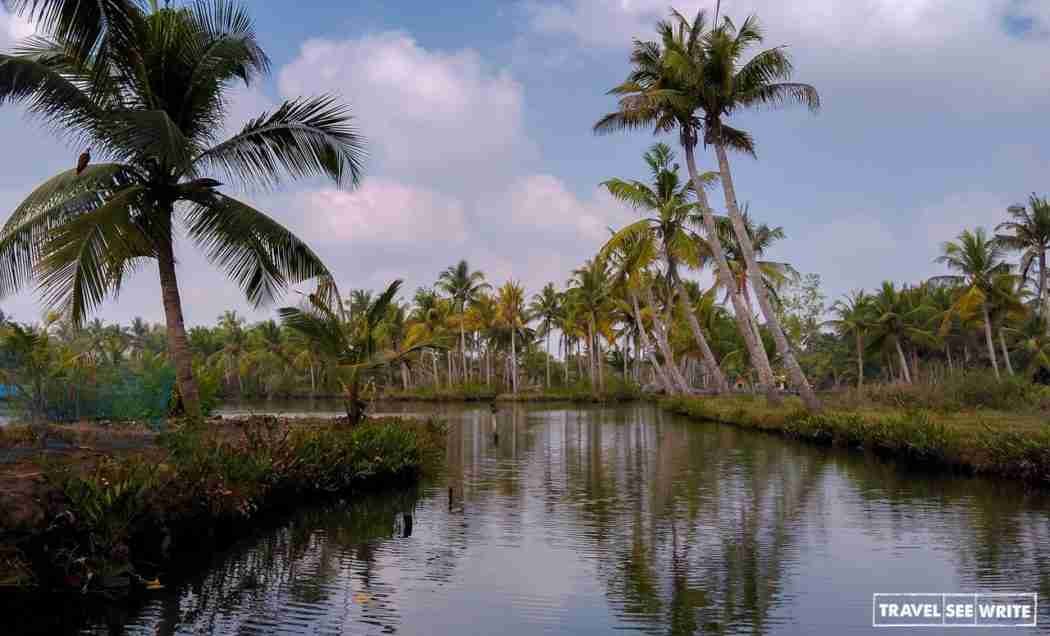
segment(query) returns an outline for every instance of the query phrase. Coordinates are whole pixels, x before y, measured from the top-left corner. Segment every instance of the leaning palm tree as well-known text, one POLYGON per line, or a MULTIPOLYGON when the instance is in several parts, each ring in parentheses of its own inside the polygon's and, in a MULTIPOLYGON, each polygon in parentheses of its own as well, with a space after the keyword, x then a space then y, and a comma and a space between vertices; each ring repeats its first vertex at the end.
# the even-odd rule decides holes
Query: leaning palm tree
POLYGON ((999 224, 996 228, 996 241, 1004 248, 1021 252, 1020 275, 1022 282, 1027 282, 1034 264, 1038 264, 1036 307, 1045 327, 1049 319, 1047 298, 1048 292, 1047 265, 1047 253, 1050 248, 1050 201, 1032 194, 1027 207, 1021 205, 1008 207, 1008 212, 1012 220, 999 224))
MULTIPOLYGON (((788 81, 792 73, 792 62, 782 47, 763 50, 745 60, 749 47, 763 43, 763 33, 755 16, 749 16, 738 28, 728 17, 706 33, 698 47, 675 49, 668 61, 699 105, 702 119, 705 145, 714 146, 727 210, 748 271, 760 271, 752 242, 738 203, 727 151, 731 149, 755 155, 755 148, 750 135, 727 124, 725 120, 734 114, 756 107, 776 107, 791 103, 800 103, 814 111, 820 108, 820 99, 816 89, 809 85, 788 81)), ((819 404, 796 358, 779 322, 766 285, 759 279, 753 290, 780 355, 794 384, 810 408, 818 408, 819 404)), ((691 30, 695 25, 682 22, 682 28, 691 30)))
MULTIPOLYGON (((673 20, 660 22, 657 27, 661 42, 635 41, 631 57, 632 69, 626 81, 608 92, 619 97, 619 110, 602 117, 593 128, 599 134, 650 127, 655 134, 677 131, 693 186, 709 252, 715 262, 715 272, 724 289, 734 289, 730 269, 720 245, 716 219, 704 188, 703 179, 696 163, 695 151, 703 136, 703 104, 695 87, 700 70, 686 74, 684 62, 701 58, 707 28, 703 10, 691 24, 677 12, 672 12, 673 20)), ((742 294, 730 294, 733 305, 736 324, 770 403, 779 402, 769 358, 762 344, 755 336, 742 294)), ((820 408, 819 402, 805 383, 800 387, 807 404, 812 409, 820 408)))
POLYGON ((534 295, 529 307, 530 314, 540 322, 538 332, 545 336, 545 343, 546 385, 547 389, 551 389, 550 358, 550 335, 562 310, 562 295, 555 289, 554 284, 549 282, 544 287, 541 292, 534 295))
POLYGON ((253 306, 271 302, 290 286, 312 279, 330 280, 329 270, 311 249, 273 218, 221 191, 222 184, 210 174, 241 184, 275 186, 290 178, 325 176, 342 185, 355 185, 361 176, 362 144, 345 106, 328 96, 293 99, 249 122, 226 141, 219 139, 235 81, 251 85, 268 73, 271 65, 260 45, 247 11, 225 0, 201 0, 187 7, 145 8, 136 0, 5 0, 8 7, 34 20, 42 36, 25 41, 14 53, 0 55, 0 102, 20 102, 36 117, 71 141, 89 147, 106 160, 56 175, 34 191, 15 209, 0 234, 0 295, 9 295, 36 280, 46 303, 64 309, 77 324, 110 294, 117 294, 130 274, 146 261, 156 259, 166 320, 169 352, 176 369, 179 393, 189 416, 200 416, 200 405, 185 328, 174 253, 177 227, 240 286, 253 306))
POLYGON ((654 373, 667 394, 672 395, 689 389, 683 378, 679 382, 669 346, 661 336, 664 332, 661 318, 653 312, 642 312, 639 301, 639 289, 649 285, 647 269, 657 257, 657 250, 652 234, 638 234, 624 238, 615 248, 608 251, 608 257, 612 271, 611 287, 614 293, 621 293, 628 299, 637 328, 642 351, 653 367, 654 373), (650 341, 645 316, 650 318, 654 335, 668 368, 661 364, 650 341))
MULTIPOLYGON (((727 263, 731 271, 735 290, 726 290, 727 295, 734 292, 744 297, 749 317, 756 332, 756 338, 761 341, 751 302, 751 292, 754 288, 753 273, 747 266, 739 243, 736 239, 732 224, 728 218, 722 217, 718 223, 721 243, 726 255, 727 263)), ((800 274, 788 263, 763 259, 757 261, 757 271, 762 284, 778 305, 780 304, 777 292, 786 284, 793 280, 799 280, 800 274)), ((751 240, 756 259, 761 259, 774 243, 785 238, 785 233, 782 227, 770 227, 765 224, 755 225, 745 206, 743 214, 745 228, 751 240)), ((721 287, 721 281, 716 281, 716 286, 721 287)))
POLYGON ((471 271, 469 264, 466 260, 460 260, 458 264, 447 268, 441 273, 437 282, 437 288, 447 293, 453 301, 458 317, 460 336, 460 351, 462 366, 462 381, 467 382, 469 377, 466 354, 465 317, 468 306, 484 291, 492 288, 485 280, 485 274, 481 271, 471 271))
MULTIPOLYGON (((647 216, 615 233, 602 249, 602 254, 616 248, 626 239, 640 233, 651 234, 663 255, 668 279, 674 290, 698 347, 704 367, 713 380, 716 392, 720 393, 728 391, 728 385, 695 314, 691 310, 679 270, 680 265, 699 269, 704 260, 699 248, 699 242, 689 229, 696 207, 690 199, 691 183, 681 183, 673 151, 666 144, 656 143, 643 157, 651 172, 651 184, 634 180, 612 179, 602 184, 612 196, 631 205, 637 210, 644 212, 647 216)), ((716 175, 709 173, 701 178, 705 184, 717 179, 716 175)))
POLYGON ((988 307, 999 292, 1004 278, 1012 278, 1010 265, 1003 260, 1004 250, 997 240, 989 237, 982 227, 973 231, 965 230, 959 234, 956 241, 945 242, 942 246, 942 255, 934 261, 943 264, 959 274, 935 277, 931 282, 959 286, 960 293, 944 322, 954 313, 964 318, 979 313, 982 318, 988 353, 996 378, 1000 377, 992 332, 992 323, 988 307))

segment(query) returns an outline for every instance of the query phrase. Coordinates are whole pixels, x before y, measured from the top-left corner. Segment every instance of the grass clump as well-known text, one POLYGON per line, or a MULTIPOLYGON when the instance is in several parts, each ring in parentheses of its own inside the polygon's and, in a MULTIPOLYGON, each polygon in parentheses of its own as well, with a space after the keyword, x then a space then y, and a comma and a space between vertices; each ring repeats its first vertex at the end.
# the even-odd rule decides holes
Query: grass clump
POLYGON ((354 428, 335 421, 281 420, 274 418, 255 418, 214 428, 187 424, 161 436, 157 446, 129 455, 107 456, 87 466, 52 463, 42 467, 54 504, 47 514, 48 523, 26 546, 39 580, 52 587, 89 587, 118 574, 138 571, 143 563, 161 564, 182 546, 196 547, 200 538, 221 529, 250 528, 250 522, 266 512, 298 504, 311 497, 397 485, 410 481, 441 455, 445 431, 439 423, 388 418, 368 421, 354 428))

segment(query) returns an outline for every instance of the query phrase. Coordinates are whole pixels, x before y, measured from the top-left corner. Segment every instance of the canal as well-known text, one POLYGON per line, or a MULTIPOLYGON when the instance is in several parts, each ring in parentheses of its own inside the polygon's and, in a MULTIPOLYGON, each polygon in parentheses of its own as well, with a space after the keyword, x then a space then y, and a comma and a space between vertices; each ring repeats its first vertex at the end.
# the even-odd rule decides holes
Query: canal
MULTIPOLYGON (((871 634, 873 592, 1039 592, 1042 600, 1050 590, 1050 500, 1015 483, 939 474, 858 453, 825 449, 734 428, 686 421, 645 403, 611 408, 505 404, 493 415, 487 405, 401 405, 379 408, 385 412, 438 413, 450 422, 446 468, 413 490, 308 508, 217 555, 207 570, 172 585, 133 611, 112 613, 83 629, 85 634, 185 635, 340 634, 491 634, 506 636, 541 634, 871 634)), ((230 405, 225 412, 339 412, 337 403, 230 405)), ((891 633, 943 633, 937 629, 893 629, 891 633)), ((1040 609, 1040 623, 1050 626, 1050 613, 1040 609)))

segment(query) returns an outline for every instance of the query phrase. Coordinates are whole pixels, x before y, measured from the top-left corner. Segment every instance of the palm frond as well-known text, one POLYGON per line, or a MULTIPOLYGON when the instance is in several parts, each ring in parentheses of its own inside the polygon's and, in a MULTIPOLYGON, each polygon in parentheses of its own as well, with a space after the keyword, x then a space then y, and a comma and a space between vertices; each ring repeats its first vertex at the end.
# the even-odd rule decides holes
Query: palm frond
POLYGON ((271 302, 291 284, 298 284, 312 279, 330 277, 330 272, 317 255, 304 243, 286 228, 262 212, 240 201, 224 195, 213 193, 205 196, 193 194, 189 199, 194 203, 185 218, 189 234, 205 252, 211 262, 223 268, 231 278, 241 286, 250 302, 257 306, 271 302))
POLYGON ((43 299, 48 306, 59 307, 67 313, 74 324, 79 325, 87 314, 101 303, 110 291, 119 291, 124 276, 132 269, 137 259, 154 256, 153 249, 148 239, 132 220, 133 210, 141 204, 144 186, 134 185, 121 191, 95 209, 57 227, 41 248, 41 257, 36 267, 43 299))
POLYGON ((327 176, 340 185, 356 185, 361 177, 364 154, 363 140, 352 126, 348 109, 329 96, 288 100, 271 114, 264 114, 248 123, 240 133, 201 154, 196 161, 197 165, 218 168, 235 180, 266 186, 279 184, 285 177, 327 176))

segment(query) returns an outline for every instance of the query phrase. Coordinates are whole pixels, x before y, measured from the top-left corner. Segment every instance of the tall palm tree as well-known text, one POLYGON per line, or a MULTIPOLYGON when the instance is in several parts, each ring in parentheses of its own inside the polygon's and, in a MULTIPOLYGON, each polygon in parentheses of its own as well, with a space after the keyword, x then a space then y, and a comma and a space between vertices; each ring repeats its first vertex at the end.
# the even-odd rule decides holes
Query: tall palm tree
POLYGON ((592 389, 595 393, 604 389, 604 362, 601 350, 601 335, 608 331, 608 313, 612 306, 612 302, 608 261, 600 256, 586 262, 581 267, 574 270, 567 292, 571 302, 578 305, 586 319, 588 347, 588 359, 592 389))
MULTIPOLYGON (((728 392, 728 385, 700 325, 690 308, 679 271, 680 264, 699 269, 702 263, 702 258, 695 235, 688 229, 696 207, 690 200, 691 183, 681 183, 673 151, 666 144, 656 143, 643 157, 651 172, 651 184, 633 180, 612 179, 601 184, 615 197, 650 215, 615 233, 603 249, 603 253, 628 237, 638 233, 652 234, 664 257, 668 279, 674 290, 701 354, 704 366, 712 378, 717 392, 728 392)), ((701 178, 706 184, 717 178, 712 172, 701 178)))
POLYGON ((562 310, 562 296, 555 288, 553 283, 548 282, 540 292, 534 295, 529 307, 529 311, 533 318, 540 321, 538 333, 545 336, 546 388, 551 389, 550 358, 550 335, 562 310))
POLYGON ((836 318, 825 323, 831 326, 843 337, 853 336, 855 344, 855 351, 857 358, 857 376, 858 388, 862 388, 864 381, 864 334, 867 326, 870 321, 871 305, 869 296, 862 290, 855 290, 841 300, 836 301, 831 308, 836 318))
MULTIPOLYGON (((702 176, 696 165, 695 151, 703 135, 702 103, 695 88, 700 71, 685 74, 684 63, 702 56, 704 39, 707 28, 703 10, 691 24, 677 12, 672 11, 672 21, 662 21, 656 26, 661 42, 635 41, 631 57, 632 69, 625 81, 608 92, 619 97, 618 110, 603 117, 595 124, 594 131, 600 134, 651 127, 655 135, 677 130, 697 202, 709 252, 715 261, 715 273, 725 289, 734 289, 729 267, 720 245, 717 223, 705 190, 702 176)), ((772 369, 763 345, 755 336, 743 296, 734 293, 730 295, 734 309, 734 318, 768 400, 773 403, 779 402, 772 369)), ((810 408, 819 408, 819 403, 810 391, 803 390, 803 396, 810 408)))
POLYGON ((528 321, 528 317, 525 306, 525 290, 520 284, 513 281, 508 281, 498 290, 497 303, 497 318, 500 324, 509 330, 511 343, 510 359, 512 392, 516 395, 518 391, 517 350, 517 333, 522 329, 528 321))
POLYGON ((67 138, 88 146, 107 161, 57 175, 40 186, 13 212, 0 234, 0 295, 11 294, 36 279, 48 304, 64 308, 78 324, 146 260, 157 260, 171 358, 175 364, 180 395, 188 415, 200 416, 200 402, 185 330, 174 253, 176 219, 184 225, 186 235, 240 286, 255 306, 275 300, 289 285, 331 276, 320 258, 292 233, 263 212, 221 192, 221 183, 207 175, 214 172, 236 182, 274 187, 288 178, 326 176, 343 186, 356 184, 361 174, 362 140, 354 130, 346 107, 329 96, 293 99, 247 123, 240 132, 223 141, 218 140, 234 81, 252 85, 269 72, 270 62, 258 41, 248 11, 225 0, 203 0, 186 7, 145 8, 134 0, 7 0, 8 7, 35 21, 42 36, 25 42, 14 54, 0 54, 0 102, 16 101, 67 138))
POLYGON ((965 230, 959 234, 956 241, 945 242, 942 246, 942 255, 934 261, 943 264, 959 274, 936 277, 933 282, 961 285, 961 293, 951 311, 964 317, 980 311, 983 323, 988 353, 996 378, 1000 377, 993 337, 989 308, 992 298, 997 294, 1003 278, 1010 277, 1010 265, 1003 260, 1004 249, 996 239, 988 236, 983 227, 973 231, 965 230))
POLYGON ((678 384, 675 374, 661 365, 650 342, 645 317, 650 318, 653 323, 653 330, 666 363, 673 367, 673 359, 668 358, 670 351, 659 337, 662 331, 660 317, 650 312, 644 314, 640 307, 638 292, 640 288, 649 284, 646 270, 656 258, 657 251, 651 234, 636 234, 632 236, 625 236, 607 255, 612 268, 611 286, 614 291, 623 290, 630 303, 644 354, 652 366, 657 378, 667 394, 674 394, 688 389, 683 383, 678 384))
POLYGON ((1050 201, 1032 194, 1029 199, 1028 206, 1012 206, 1007 210, 1012 219, 996 226, 996 241, 1003 247, 1021 252, 1020 273, 1022 282, 1028 281, 1033 265, 1038 265, 1036 306, 1038 313, 1045 325, 1049 324, 1048 303, 1047 253, 1050 248, 1050 201))
POLYGON ((469 380, 469 375, 466 354, 466 343, 464 322, 467 308, 482 292, 492 288, 485 280, 485 274, 481 271, 471 271, 469 264, 466 260, 460 260, 457 265, 449 267, 441 273, 437 282, 437 287, 448 294, 452 299, 459 319, 460 345, 463 379, 464 383, 469 380))
MULTIPOLYGON (((750 16, 738 27, 727 17, 703 36, 700 47, 675 49, 668 61, 687 87, 687 92, 697 100, 703 121, 704 143, 714 147, 727 210, 748 271, 760 271, 752 242, 739 206, 728 157, 729 148, 755 155, 753 140, 748 134, 727 124, 724 120, 738 112, 757 107, 776 107, 791 103, 800 103, 815 111, 820 107, 820 97, 811 85, 788 81, 793 71, 790 58, 782 47, 763 50, 745 60, 748 49, 763 42, 763 33, 755 16, 750 16)), ((819 408, 819 403, 798 362, 779 322, 766 285, 759 279, 753 290, 789 376, 810 409, 819 408)), ((681 22, 683 29, 692 29, 695 25, 681 22)))

